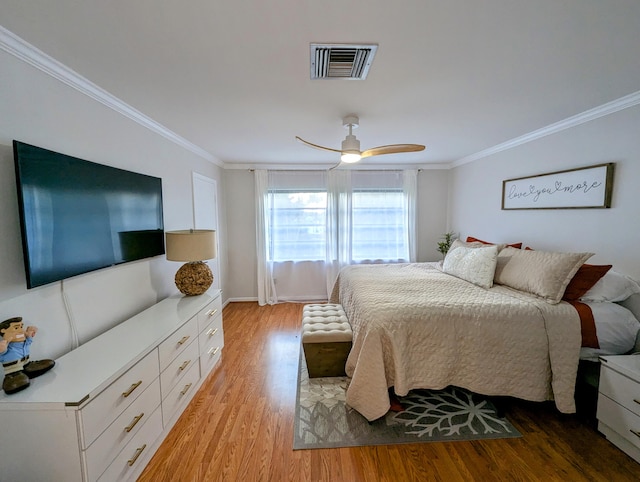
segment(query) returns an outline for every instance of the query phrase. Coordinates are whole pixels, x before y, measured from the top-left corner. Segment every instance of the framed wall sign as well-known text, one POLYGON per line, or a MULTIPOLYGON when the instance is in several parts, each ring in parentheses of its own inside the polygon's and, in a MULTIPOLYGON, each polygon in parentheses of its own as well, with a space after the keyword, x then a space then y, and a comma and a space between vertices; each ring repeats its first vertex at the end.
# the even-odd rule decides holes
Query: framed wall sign
POLYGON ((610 208, 613 182, 614 163, 607 163, 582 168, 560 171, 527 177, 505 180, 503 182, 502 197, 502 210, 531 209, 561 209, 584 208, 610 208))

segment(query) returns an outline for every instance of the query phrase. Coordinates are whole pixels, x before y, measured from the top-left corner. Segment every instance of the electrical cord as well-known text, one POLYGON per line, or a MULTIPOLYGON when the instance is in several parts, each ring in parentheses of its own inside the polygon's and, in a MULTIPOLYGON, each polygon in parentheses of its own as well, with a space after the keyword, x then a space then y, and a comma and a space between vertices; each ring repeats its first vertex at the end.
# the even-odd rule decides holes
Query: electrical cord
POLYGON ((64 288, 64 279, 61 282, 61 293, 64 306, 68 317, 71 335, 71 351, 79 346, 79 339, 76 325, 74 316, 64 288))

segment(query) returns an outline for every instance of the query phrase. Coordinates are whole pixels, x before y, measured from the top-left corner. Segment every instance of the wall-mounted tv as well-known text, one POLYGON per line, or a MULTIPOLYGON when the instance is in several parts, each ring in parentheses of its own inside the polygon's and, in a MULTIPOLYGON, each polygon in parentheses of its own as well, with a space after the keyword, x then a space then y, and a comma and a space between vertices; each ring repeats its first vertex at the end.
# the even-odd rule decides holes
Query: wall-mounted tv
POLYGON ((109 266, 164 254, 162 179, 102 165, 15 141, 13 145, 22 241, 27 287, 32 288, 109 266))

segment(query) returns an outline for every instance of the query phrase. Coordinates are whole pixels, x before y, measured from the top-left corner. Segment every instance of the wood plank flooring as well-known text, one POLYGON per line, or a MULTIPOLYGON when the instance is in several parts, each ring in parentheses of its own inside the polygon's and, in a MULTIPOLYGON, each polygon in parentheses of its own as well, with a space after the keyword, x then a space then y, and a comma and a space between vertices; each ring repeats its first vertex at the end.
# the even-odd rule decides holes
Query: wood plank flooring
POLYGON ((302 305, 293 303, 262 307, 254 303, 230 303, 223 311, 225 342, 221 363, 209 377, 146 468, 139 481, 414 481, 486 481, 490 480, 521 481, 640 481, 640 466, 599 434, 591 422, 577 415, 563 415, 557 412, 552 403, 531 403, 509 399, 505 414, 522 434, 523 438, 464 442, 452 442, 292 451, 293 423, 300 339, 299 331, 302 305))

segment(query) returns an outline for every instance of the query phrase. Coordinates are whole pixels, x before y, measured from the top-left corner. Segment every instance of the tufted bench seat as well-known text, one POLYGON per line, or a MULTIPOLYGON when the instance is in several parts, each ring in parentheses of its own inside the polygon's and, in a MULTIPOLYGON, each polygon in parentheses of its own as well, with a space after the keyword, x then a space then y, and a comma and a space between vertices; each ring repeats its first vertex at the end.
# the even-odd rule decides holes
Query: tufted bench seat
POLYGON ((308 304, 303 307, 302 332, 302 342, 309 375, 310 378, 344 376, 346 360, 352 345, 352 330, 342 306, 338 304, 308 304))

